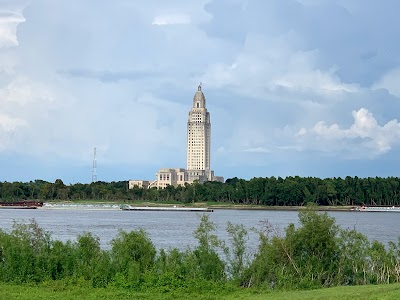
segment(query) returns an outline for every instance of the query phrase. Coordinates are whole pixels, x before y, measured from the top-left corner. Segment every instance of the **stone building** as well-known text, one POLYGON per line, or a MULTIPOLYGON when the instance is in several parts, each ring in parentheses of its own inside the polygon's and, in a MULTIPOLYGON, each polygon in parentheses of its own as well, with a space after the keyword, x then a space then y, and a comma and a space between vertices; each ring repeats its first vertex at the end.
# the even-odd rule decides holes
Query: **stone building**
POLYGON ((152 182, 151 186, 149 187, 165 188, 169 185, 173 186, 184 185, 188 178, 187 179, 186 170, 183 168, 163 168, 158 171, 156 175, 156 180, 152 182))
POLYGON ((145 189, 149 187, 150 183, 150 181, 146 180, 129 180, 129 189, 131 189, 135 186, 139 187, 140 188, 145 188, 145 189))
MULTIPOLYGON (((211 170, 210 165, 211 128, 210 114, 207 110, 206 105, 206 99, 202 91, 201 83, 193 98, 193 105, 188 114, 187 131, 187 162, 186 169, 182 168, 161 168, 156 174, 156 179, 148 184, 148 188, 156 187, 159 188, 165 188, 169 185, 174 186, 182 185, 196 181, 202 183, 206 181, 224 181, 223 177, 219 176, 214 176, 214 171, 211 170)), ((141 180, 129 180, 129 188, 134 186, 133 182, 138 182, 141 180)))

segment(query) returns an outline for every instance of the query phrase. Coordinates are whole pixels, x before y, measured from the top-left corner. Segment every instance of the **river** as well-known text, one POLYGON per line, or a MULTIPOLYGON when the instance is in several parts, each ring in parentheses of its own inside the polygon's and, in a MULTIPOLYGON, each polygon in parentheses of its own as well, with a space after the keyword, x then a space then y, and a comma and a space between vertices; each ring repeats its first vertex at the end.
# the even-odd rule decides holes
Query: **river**
MULTIPOLYGON (((199 224, 198 214, 193 212, 155 211, 90 210, 64 209, 0 209, 0 228, 4 230, 10 230, 14 221, 27 223, 30 219, 34 219, 42 228, 51 233, 52 238, 64 241, 73 240, 81 233, 90 232, 99 237, 102 248, 110 248, 110 242, 117 234, 119 230, 129 231, 141 228, 146 231, 157 248, 175 248, 184 249, 188 246, 192 247, 196 245, 196 241, 192 234, 199 224)), ((343 228, 354 228, 365 235, 371 240, 377 240, 386 244, 390 241, 397 242, 400 232, 399 222, 400 218, 400 213, 380 212, 329 212, 330 216, 334 217, 339 225, 343 228)), ((244 225, 248 228, 260 228, 261 221, 266 221, 273 226, 274 230, 282 233, 285 227, 290 223, 298 224, 297 212, 291 211, 243 210, 222 210, 217 209, 210 213, 210 219, 218 226, 217 233, 218 237, 228 241, 228 236, 225 230, 227 222, 244 225)), ((257 234, 250 230, 248 247, 254 250, 258 243, 257 234)))

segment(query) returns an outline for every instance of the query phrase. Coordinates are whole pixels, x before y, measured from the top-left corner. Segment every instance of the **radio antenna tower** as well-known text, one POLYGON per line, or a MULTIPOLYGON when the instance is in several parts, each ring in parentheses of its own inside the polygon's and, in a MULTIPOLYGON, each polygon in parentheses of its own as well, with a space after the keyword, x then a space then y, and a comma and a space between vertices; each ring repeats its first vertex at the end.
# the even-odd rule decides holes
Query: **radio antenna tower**
POLYGON ((97 169, 96 152, 96 146, 94 149, 93 161, 92 172, 92 183, 97 182, 97 169))

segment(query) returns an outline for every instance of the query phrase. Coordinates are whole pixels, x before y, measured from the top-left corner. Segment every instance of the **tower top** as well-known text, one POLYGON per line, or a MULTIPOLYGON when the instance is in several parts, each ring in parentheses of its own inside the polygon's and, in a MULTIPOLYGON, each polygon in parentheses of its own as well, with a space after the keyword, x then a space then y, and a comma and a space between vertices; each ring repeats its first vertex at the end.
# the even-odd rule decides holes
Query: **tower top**
POLYGON ((202 91, 202 84, 201 82, 198 86, 198 89, 194 96, 193 101, 193 108, 201 108, 205 109, 206 107, 206 100, 204 95, 202 91))

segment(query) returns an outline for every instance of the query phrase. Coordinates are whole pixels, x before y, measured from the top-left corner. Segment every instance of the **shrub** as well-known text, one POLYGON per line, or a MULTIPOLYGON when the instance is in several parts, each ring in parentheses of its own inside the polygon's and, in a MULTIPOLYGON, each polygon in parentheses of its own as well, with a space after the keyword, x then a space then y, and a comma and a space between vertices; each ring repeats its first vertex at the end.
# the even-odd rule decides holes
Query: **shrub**
POLYGON ((141 229, 140 230, 128 232, 120 231, 116 238, 113 239, 111 243, 112 247, 110 255, 111 255, 111 261, 112 267, 115 273, 120 274, 126 279, 128 284, 138 284, 143 274, 153 268, 155 260, 156 251, 154 246, 148 236, 146 232, 141 229))
POLYGON ((218 253, 218 249, 224 250, 224 243, 213 233, 216 229, 216 225, 210 221, 209 217, 206 213, 200 216, 200 223, 198 227, 194 232, 194 236, 198 241, 198 245, 193 252, 193 260, 196 264, 200 277, 207 280, 221 281, 226 279, 225 270, 225 264, 219 256, 218 253))
POLYGON ((245 269, 248 265, 249 261, 249 257, 246 251, 246 243, 248 240, 248 234, 246 228, 241 224, 233 224, 228 221, 226 229, 229 235, 231 240, 230 247, 225 247, 225 254, 227 258, 228 265, 227 269, 230 276, 234 281, 240 281, 241 278, 245 269))
POLYGON ((335 219, 330 217, 325 213, 319 213, 312 209, 299 212, 300 227, 295 228, 294 224, 290 224, 285 231, 285 236, 281 237, 275 233, 273 229, 267 222, 264 230, 259 232, 260 236, 260 244, 258 252, 250 267, 246 272, 242 284, 246 286, 257 285, 263 284, 272 287, 308 288, 320 286, 328 286, 333 285, 338 266, 340 251, 338 245, 337 236, 339 228, 335 223, 335 219))

